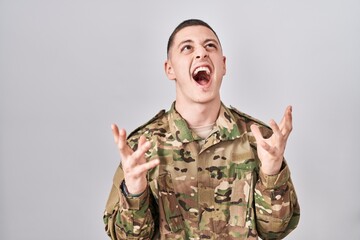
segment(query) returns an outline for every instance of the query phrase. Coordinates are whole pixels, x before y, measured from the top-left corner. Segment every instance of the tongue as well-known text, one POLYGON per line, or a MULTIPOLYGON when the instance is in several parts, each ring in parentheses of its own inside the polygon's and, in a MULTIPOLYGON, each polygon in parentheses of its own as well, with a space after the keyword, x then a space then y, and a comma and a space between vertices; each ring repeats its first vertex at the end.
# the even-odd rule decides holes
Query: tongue
POLYGON ((209 81, 205 78, 199 78, 197 81, 198 84, 202 85, 206 85, 208 82, 209 81))
POLYGON ((201 85, 206 85, 208 82, 208 77, 206 73, 204 72, 199 72, 195 78, 196 82, 201 85))

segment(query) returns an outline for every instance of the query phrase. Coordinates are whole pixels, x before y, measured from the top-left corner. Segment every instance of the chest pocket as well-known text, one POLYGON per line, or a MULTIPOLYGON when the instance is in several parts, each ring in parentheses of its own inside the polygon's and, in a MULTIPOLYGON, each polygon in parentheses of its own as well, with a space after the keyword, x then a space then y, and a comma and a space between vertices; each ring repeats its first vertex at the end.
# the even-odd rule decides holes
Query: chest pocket
POLYGON ((236 167, 237 176, 232 183, 232 191, 230 197, 230 207, 229 226, 236 226, 245 227, 246 223, 249 219, 252 198, 253 180, 253 171, 248 169, 243 169, 241 165, 236 167))
POLYGON ((255 163, 252 158, 239 162, 230 162, 227 173, 229 178, 224 181, 221 181, 215 189, 214 196, 215 194, 215 202, 220 210, 221 209, 225 216, 224 217, 227 223, 229 230, 233 230, 239 232, 246 232, 246 228, 251 226, 252 204, 253 198, 252 193, 254 186, 254 180, 255 172, 254 174, 255 163))
POLYGON ((184 221, 176 195, 174 189, 173 183, 170 174, 166 173, 159 176, 157 180, 158 180, 159 195, 158 198, 159 202, 159 206, 160 218, 166 220, 166 222, 160 221, 161 226, 160 227, 161 231, 164 231, 164 234, 172 233, 176 233, 184 229, 184 221))

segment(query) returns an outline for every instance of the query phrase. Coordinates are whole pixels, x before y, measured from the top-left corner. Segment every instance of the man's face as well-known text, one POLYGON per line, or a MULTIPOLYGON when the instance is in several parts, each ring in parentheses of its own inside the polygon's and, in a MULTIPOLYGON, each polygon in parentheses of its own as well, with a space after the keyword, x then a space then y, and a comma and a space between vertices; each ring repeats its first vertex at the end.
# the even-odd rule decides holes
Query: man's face
POLYGON ((198 103, 206 103, 220 100, 220 88, 222 79, 226 72, 226 59, 223 55, 221 46, 215 34, 209 28, 202 26, 191 26, 184 28, 177 33, 170 49, 168 58, 165 64, 165 71, 169 79, 176 81, 176 99, 177 103, 185 104, 198 103))

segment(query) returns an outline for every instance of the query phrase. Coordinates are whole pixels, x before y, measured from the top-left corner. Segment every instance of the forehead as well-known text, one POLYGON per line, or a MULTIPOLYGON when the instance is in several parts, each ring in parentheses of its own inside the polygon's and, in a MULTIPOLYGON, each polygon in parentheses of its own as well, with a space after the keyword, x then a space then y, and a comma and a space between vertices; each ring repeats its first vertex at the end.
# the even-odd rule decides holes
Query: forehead
POLYGON ((198 25, 196 26, 189 26, 182 29, 178 32, 176 34, 174 40, 175 45, 188 40, 196 41, 200 41, 208 39, 213 39, 219 42, 216 36, 212 30, 204 26, 198 25))

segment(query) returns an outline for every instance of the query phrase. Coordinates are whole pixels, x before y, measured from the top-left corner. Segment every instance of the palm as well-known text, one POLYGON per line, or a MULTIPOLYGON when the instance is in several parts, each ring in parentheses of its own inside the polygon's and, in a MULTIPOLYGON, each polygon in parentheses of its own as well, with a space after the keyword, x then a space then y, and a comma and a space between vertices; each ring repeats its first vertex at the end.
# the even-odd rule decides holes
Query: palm
POLYGON ((147 142, 144 136, 139 137, 138 146, 137 151, 133 151, 128 145, 126 139, 126 133, 124 129, 119 130, 115 123, 112 127, 114 138, 115 143, 117 144, 122 161, 122 167, 124 172, 124 176, 127 188, 130 193, 137 194, 142 192, 146 189, 147 185, 147 178, 146 180, 147 171, 153 168, 159 164, 159 160, 157 159, 147 162, 145 158, 145 153, 150 149, 151 145, 149 142, 147 142))
POLYGON ((273 175, 278 173, 281 167, 284 156, 285 149, 288 138, 292 129, 292 109, 290 105, 286 110, 284 115, 279 125, 278 126, 274 120, 270 120, 270 126, 273 132, 272 137, 265 139, 260 132, 259 127, 253 124, 251 127, 251 129, 257 142, 257 150, 258 156, 262 164, 261 169, 265 174, 269 175, 273 175))

